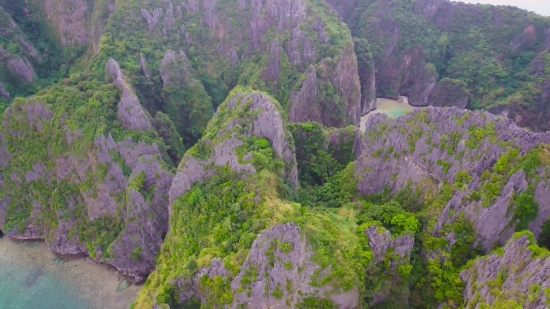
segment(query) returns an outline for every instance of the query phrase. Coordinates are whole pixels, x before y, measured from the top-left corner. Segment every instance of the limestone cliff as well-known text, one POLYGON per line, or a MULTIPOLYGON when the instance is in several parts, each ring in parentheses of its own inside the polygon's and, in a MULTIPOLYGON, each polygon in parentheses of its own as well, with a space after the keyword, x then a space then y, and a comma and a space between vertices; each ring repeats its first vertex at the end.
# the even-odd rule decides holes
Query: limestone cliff
MULTIPOLYGON (((542 60, 547 53, 547 30, 550 26, 550 19, 514 7, 456 3, 446 0, 393 1, 389 0, 346 0, 329 2, 346 22, 355 38, 366 40, 372 53, 373 63, 376 73, 376 92, 378 96, 393 97, 408 95, 410 103, 417 106, 433 105, 467 107, 471 109, 485 109, 497 114, 502 114, 514 120, 518 125, 538 131, 550 130, 547 119, 547 75, 542 69, 545 64, 542 60)), ((361 64, 370 58, 361 53, 357 53, 361 64)), ((367 82, 362 76, 363 89, 367 82)))
POLYGON ((550 303, 550 281, 548 276, 550 264, 550 258, 548 250, 538 247, 532 233, 517 233, 506 245, 487 256, 472 261, 460 274, 461 278, 466 282, 465 293, 465 304, 470 308, 481 308, 485 306, 496 307, 501 306, 507 308, 517 307, 526 308, 547 308, 550 303))
POLYGON ((463 81, 444 78, 437 83, 427 102, 429 105, 443 107, 448 107, 455 106, 459 108, 464 108, 467 106, 469 98, 469 92, 466 85, 463 81))
POLYGON ((476 232, 476 243, 489 251, 495 243, 504 243, 516 229, 528 228, 538 237, 541 225, 550 213, 548 174, 548 146, 550 134, 535 134, 518 127, 510 121, 484 112, 472 112, 451 108, 446 109, 430 107, 392 121, 381 115, 374 115, 368 119, 365 137, 359 138, 359 147, 355 170, 358 191, 363 194, 381 193, 385 186, 394 191, 398 191, 410 185, 420 189, 426 200, 431 190, 451 190, 435 227, 435 233, 445 225, 465 215, 472 222, 476 232), (529 214, 515 209, 519 207, 529 207, 529 214), (523 205, 521 199, 531 197, 532 202, 523 205))
POLYGON ((37 63, 41 63, 41 56, 39 52, 36 48, 29 40, 23 31, 19 26, 13 19, 11 15, 2 7, 0 5, 0 37, 4 39, 17 46, 16 50, 23 56, 28 58, 37 63))
MULTIPOLYGON (((32 60, 36 63, 40 63, 41 57, 39 53, 10 15, 0 6, 0 63, 3 67, 0 71, 0 81, 14 83, 26 83, 31 83, 36 76, 34 68, 28 58, 32 60), (7 40, 10 44, 8 48, 8 44, 4 44, 7 40), (4 49, 4 45, 8 50, 4 49)), ((9 98, 4 89, 1 94, 4 98, 9 98)))
MULTIPOLYGON (((292 307, 304 303, 304 299, 322 295, 327 295, 333 304, 339 308, 346 309, 358 308, 359 299, 358 290, 354 289, 346 293, 339 292, 336 287, 328 286, 319 287, 313 282, 314 274, 320 270, 319 266, 312 262, 313 250, 298 226, 292 223, 277 225, 261 232, 251 246, 250 251, 237 276, 231 279, 230 287, 235 295, 233 302, 228 306, 234 308, 245 305, 249 308, 279 307, 283 308, 292 307)), ((205 303, 208 298, 208 291, 201 290, 201 278, 205 275, 214 280, 215 276, 228 277, 229 273, 219 260, 213 260, 212 265, 199 271, 192 280, 181 280, 177 283, 180 290, 179 300, 186 301, 193 296, 198 297, 205 303)))
POLYGON ((289 134, 280 113, 280 106, 270 97, 265 94, 250 92, 243 89, 235 89, 229 96, 225 103, 219 107, 202 140, 190 151, 186 153, 179 167, 170 190, 170 204, 187 191, 196 182, 204 181, 213 175, 216 167, 227 165, 232 170, 252 174, 257 171, 253 163, 255 159, 252 153, 238 153, 239 149, 246 148, 246 139, 254 137, 267 139, 272 147, 277 158, 283 161, 284 167, 280 170, 294 187, 298 186, 296 160, 293 145, 288 142, 289 134), (237 114, 241 115, 238 119, 232 116, 237 114))
POLYGON ((59 37, 61 44, 66 46, 75 45, 84 45, 88 43, 89 35, 89 28, 88 1, 80 0, 65 0, 61 1, 55 0, 43 0, 43 9, 46 17, 51 26, 59 37))
MULTIPOLYGON (((341 236, 334 238, 314 233, 322 225, 336 229, 335 224, 324 212, 310 211, 297 204, 289 204, 278 197, 285 190, 297 188, 297 169, 292 136, 281 114, 281 106, 267 94, 238 87, 218 109, 200 141, 185 154, 170 190, 170 227, 159 260, 158 270, 152 273, 136 302, 136 308, 175 306, 197 302, 205 305, 224 305, 230 308, 246 307, 251 308, 328 305, 343 308, 357 308, 360 303, 360 292, 363 288, 359 274, 368 261, 367 256, 361 256, 359 252, 368 251, 367 234, 356 232, 353 216, 341 218, 344 228, 335 233, 341 236), (340 250, 327 259, 323 257, 329 249, 325 246, 337 246, 340 250), (233 233, 222 232, 229 226, 233 233)), ((343 132, 334 135, 334 144, 345 138, 343 132)))
MULTIPOLYGON (((208 100, 215 107, 222 102, 229 89, 237 84, 268 92, 278 100, 293 121, 319 121, 328 126, 342 126, 359 123, 361 93, 353 44, 349 30, 322 0, 296 2, 255 0, 226 3, 210 0, 179 3, 172 1, 138 1, 110 13, 111 21, 124 26, 117 28, 107 26, 104 30, 104 36, 109 39, 101 43, 106 46, 129 36, 139 45, 145 46, 152 41, 158 46, 164 46, 162 57, 157 50, 144 49, 137 53, 128 49, 125 54, 129 58, 146 59, 150 75, 159 70, 162 81, 149 78, 156 87, 160 81, 165 93, 170 86, 166 84, 167 64, 185 55, 184 66, 173 63, 169 66, 174 76, 186 77, 187 81, 182 83, 185 88, 171 89, 165 97, 161 110, 172 118, 176 113, 169 112, 178 101, 180 105, 190 105, 188 114, 195 112, 197 116, 190 116, 188 120, 193 121, 207 114, 208 100), (194 110, 193 106, 199 104, 190 102, 202 102, 205 111, 194 110), (140 32, 140 36, 131 36, 137 27, 140 32), (203 90, 194 80, 203 85, 203 90), (167 45, 163 40, 171 41, 167 45)), ((190 146, 199 139, 208 117, 204 116, 197 125, 175 121, 181 137, 192 136, 186 145, 190 146)), ((141 75, 134 67, 128 66, 136 76, 141 75)))
POLYGON ((374 306, 383 303, 389 298, 390 294, 396 303, 403 305, 407 304, 408 293, 404 293, 402 289, 399 289, 401 284, 406 284, 406 278, 399 273, 397 269, 405 265, 409 265, 412 251, 414 244, 414 237, 407 234, 395 237, 393 237, 388 230, 381 226, 373 225, 365 230, 365 234, 369 237, 369 246, 375 257, 367 269, 367 275, 377 278, 378 281, 372 280, 376 286, 371 287, 373 291, 371 298, 370 304, 374 306))
MULTIPOLYGON (((52 250, 58 254, 87 255, 98 261, 110 264, 139 281, 154 269, 156 257, 167 229, 168 215, 168 191, 173 178, 165 162, 164 142, 154 132, 132 89, 127 85, 115 61, 111 60, 106 69, 112 77, 113 84, 95 81, 93 94, 80 92, 78 88, 68 85, 51 89, 40 96, 16 100, 5 113, 0 128, 0 171, 2 199, 0 203, 0 229, 11 239, 45 239, 52 250)), ((69 84, 83 82, 75 78, 69 84)))

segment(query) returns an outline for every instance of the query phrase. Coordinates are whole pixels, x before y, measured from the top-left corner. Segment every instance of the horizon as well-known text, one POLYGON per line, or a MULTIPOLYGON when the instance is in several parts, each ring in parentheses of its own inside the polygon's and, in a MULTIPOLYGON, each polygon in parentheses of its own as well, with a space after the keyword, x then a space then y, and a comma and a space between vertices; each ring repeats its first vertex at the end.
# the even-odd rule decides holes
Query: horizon
POLYGON ((546 0, 453 0, 458 2, 486 4, 499 5, 504 5, 515 6, 519 8, 528 10, 544 16, 550 16, 550 1, 546 0))

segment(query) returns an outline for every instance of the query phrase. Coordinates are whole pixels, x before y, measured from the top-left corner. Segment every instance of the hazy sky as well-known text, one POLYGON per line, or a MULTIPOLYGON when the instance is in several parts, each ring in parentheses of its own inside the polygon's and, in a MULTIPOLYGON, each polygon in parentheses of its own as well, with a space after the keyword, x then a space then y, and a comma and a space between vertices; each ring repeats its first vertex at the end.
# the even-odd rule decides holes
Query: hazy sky
POLYGON ((467 3, 478 3, 500 5, 510 5, 515 6, 532 11, 545 16, 550 16, 550 0, 458 0, 467 3))

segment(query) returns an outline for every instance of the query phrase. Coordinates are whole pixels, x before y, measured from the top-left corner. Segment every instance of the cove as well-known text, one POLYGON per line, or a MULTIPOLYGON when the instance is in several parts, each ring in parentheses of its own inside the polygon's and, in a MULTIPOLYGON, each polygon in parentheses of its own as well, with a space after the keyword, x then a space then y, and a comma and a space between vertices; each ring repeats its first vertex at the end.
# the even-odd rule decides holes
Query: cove
POLYGON ((128 308, 137 295, 139 287, 135 286, 130 286, 118 291, 125 286, 124 278, 108 267, 97 264, 89 259, 61 259, 55 256, 43 242, 13 242, 5 237, 0 239, 0 309, 27 309, 31 308, 52 309, 97 309, 101 308, 124 309, 128 308))
POLYGON ((415 107, 411 106, 408 101, 408 98, 402 95, 398 100, 386 98, 377 98, 376 109, 369 112, 361 117, 360 126, 360 130, 364 132, 367 119, 374 114, 381 113, 386 115, 390 118, 396 118, 411 112, 414 111, 415 107))

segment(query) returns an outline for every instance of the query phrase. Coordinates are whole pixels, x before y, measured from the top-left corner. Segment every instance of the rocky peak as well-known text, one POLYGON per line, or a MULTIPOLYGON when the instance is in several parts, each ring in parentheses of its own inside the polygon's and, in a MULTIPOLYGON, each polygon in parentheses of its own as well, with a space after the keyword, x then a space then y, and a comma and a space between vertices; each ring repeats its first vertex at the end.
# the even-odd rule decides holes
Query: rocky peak
POLYGON ((31 83, 36 76, 36 73, 32 65, 26 58, 10 53, 4 49, 0 45, 0 63, 5 64, 10 73, 17 78, 23 83, 31 83))
POLYGON ((168 87, 173 86, 187 82, 191 75, 190 71, 189 60, 186 55, 182 50, 178 54, 169 48, 165 53, 164 57, 161 62, 159 70, 163 83, 164 87, 168 87))
POLYGON ((252 163, 252 153, 246 154, 240 158, 237 154, 237 148, 241 146, 246 139, 253 136, 267 139, 278 158, 282 159, 284 163, 284 175, 295 187, 298 185, 296 161, 293 146, 289 141, 289 137, 277 103, 266 94, 239 89, 233 91, 219 108, 208 126, 207 131, 198 145, 194 146, 192 150, 187 152, 180 164, 170 192, 170 203, 190 189, 192 184, 206 179, 213 175, 216 166, 228 165, 230 169, 247 174, 257 172, 252 163), (198 147, 205 147, 209 148, 200 151, 209 153, 208 156, 200 157, 191 153, 198 151, 198 147), (243 112, 246 116, 235 117, 243 112))
POLYGON ((505 246, 496 250, 489 255, 475 260, 464 269, 460 274, 461 279, 466 283, 464 298, 467 306, 495 306, 499 304, 507 304, 507 307, 538 308, 546 308, 550 300, 550 280, 548 276, 550 269, 550 257, 547 250, 538 247, 532 234, 525 232, 515 234, 505 246))
POLYGON ((140 104, 140 103, 134 91, 128 83, 124 80, 122 72, 118 64, 114 59, 110 59, 106 65, 106 71, 111 77, 113 81, 121 91, 121 98, 118 107, 118 112, 119 118, 124 127, 134 130, 147 130, 153 127, 147 114, 140 104))
POLYGON ((543 163, 535 171, 529 170, 530 176, 516 163, 515 169, 509 167, 515 173, 502 175, 496 170, 495 163, 503 164, 511 153, 515 155, 513 160, 527 160, 528 155, 544 155, 548 150, 536 150, 541 145, 550 143, 550 133, 538 134, 519 128, 509 120, 483 112, 474 112, 464 111, 454 108, 429 108, 401 117, 396 121, 390 120, 383 115, 373 115, 367 120, 366 135, 360 138, 355 173, 358 180, 357 188, 360 193, 367 194, 382 192, 385 186, 397 191, 411 183, 424 192, 440 187, 445 183, 460 186, 453 191, 454 197, 449 200, 436 225, 438 229, 460 217, 459 213, 464 212, 476 229, 476 243, 481 244, 485 250, 490 250, 495 242, 505 242, 514 231, 513 227, 519 222, 511 215, 514 211, 514 196, 527 192, 528 185, 538 206, 537 220, 530 219, 528 227, 535 233, 540 233, 540 226, 549 215, 550 201, 545 197, 549 194, 548 188, 547 162, 543 163), (498 192, 490 196, 483 192, 498 178, 498 192), (466 175, 467 182, 458 185, 459 179, 457 175, 466 175), (483 197, 473 199, 469 196, 481 194, 483 197))
POLYGON ((60 39, 62 45, 66 46, 83 45, 87 43, 89 38, 88 27, 88 2, 84 0, 64 0, 60 1, 56 0, 44 0, 43 3, 44 11, 48 20, 60 39))

